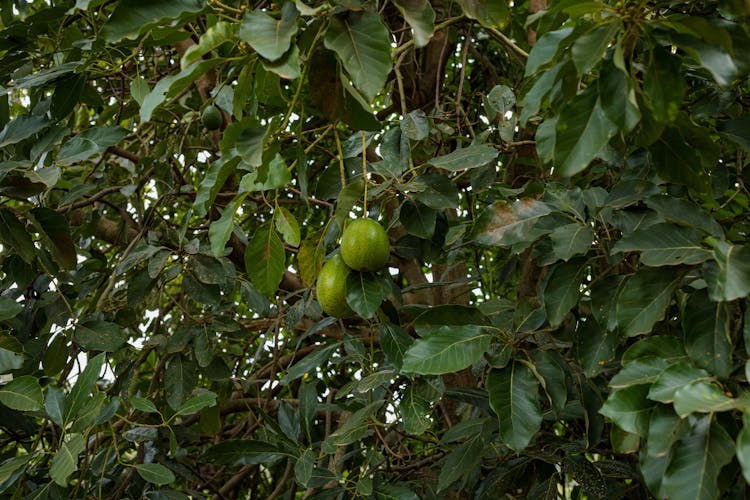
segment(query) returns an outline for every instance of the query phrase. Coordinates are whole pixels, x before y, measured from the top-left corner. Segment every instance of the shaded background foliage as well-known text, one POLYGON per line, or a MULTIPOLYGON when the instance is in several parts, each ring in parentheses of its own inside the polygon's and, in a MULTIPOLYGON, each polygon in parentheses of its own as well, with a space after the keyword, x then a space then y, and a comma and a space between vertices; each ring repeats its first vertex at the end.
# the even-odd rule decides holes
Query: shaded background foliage
POLYGON ((747 368, 750 328, 744 319, 750 284, 746 174, 750 129, 747 73, 750 67, 748 2, 625 2, 442 0, 234 2, 234 0, 0 1, 0 415, 0 491, 5 497, 311 498, 558 498, 744 498, 750 474, 747 368), (358 317, 342 320, 325 316, 314 298, 315 277, 348 220, 367 215, 386 226, 393 246, 388 268, 376 273, 351 273, 346 300, 358 317), (209 104, 222 110, 221 130, 205 130, 199 116, 209 104))

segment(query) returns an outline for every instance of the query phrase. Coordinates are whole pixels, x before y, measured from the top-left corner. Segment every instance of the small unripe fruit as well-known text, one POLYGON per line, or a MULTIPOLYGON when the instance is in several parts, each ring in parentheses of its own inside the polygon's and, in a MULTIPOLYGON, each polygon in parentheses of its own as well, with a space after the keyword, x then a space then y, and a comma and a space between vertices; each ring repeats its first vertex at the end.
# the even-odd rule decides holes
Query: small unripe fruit
POLYGON ((389 258, 390 246, 387 233, 379 223, 369 218, 362 218, 350 222, 344 230, 341 241, 341 255, 345 263, 351 268, 358 271, 376 271, 384 267, 389 258))
POLYGON ((316 286, 317 299, 323 310, 331 316, 342 318, 352 317, 354 313, 348 305, 346 301, 346 280, 351 270, 345 263, 340 254, 336 254, 331 257, 323 266, 318 276, 316 286))
POLYGON ((222 126, 223 122, 223 118, 221 112, 215 105, 210 105, 205 107, 201 114, 201 121, 205 128, 212 131, 217 130, 222 126))

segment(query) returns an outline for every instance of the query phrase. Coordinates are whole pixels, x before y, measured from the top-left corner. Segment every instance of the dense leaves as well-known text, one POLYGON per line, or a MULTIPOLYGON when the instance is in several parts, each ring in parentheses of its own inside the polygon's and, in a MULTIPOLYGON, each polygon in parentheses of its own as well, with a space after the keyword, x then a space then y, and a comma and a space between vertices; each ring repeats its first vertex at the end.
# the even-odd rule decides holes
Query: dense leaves
POLYGON ((750 478, 750 314, 748 153, 750 149, 750 12, 745 1, 388 1, 0 0, 0 494, 15 498, 558 498, 743 498, 750 478), (347 313, 332 318, 321 309, 315 281, 353 219, 378 220, 391 241, 382 266, 347 273, 336 293, 347 313))

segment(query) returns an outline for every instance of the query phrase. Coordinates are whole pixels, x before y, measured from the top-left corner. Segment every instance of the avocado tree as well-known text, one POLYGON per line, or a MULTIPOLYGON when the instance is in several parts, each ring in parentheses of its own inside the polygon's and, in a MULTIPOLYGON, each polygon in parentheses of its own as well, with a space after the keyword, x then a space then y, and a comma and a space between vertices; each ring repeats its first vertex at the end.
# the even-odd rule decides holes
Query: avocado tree
POLYGON ((750 178, 744 169, 750 152, 750 6, 747 1, 251 0, 0 0, 0 494, 8 498, 652 498, 688 499, 745 498, 750 478, 750 319, 745 321, 750 291, 750 178))

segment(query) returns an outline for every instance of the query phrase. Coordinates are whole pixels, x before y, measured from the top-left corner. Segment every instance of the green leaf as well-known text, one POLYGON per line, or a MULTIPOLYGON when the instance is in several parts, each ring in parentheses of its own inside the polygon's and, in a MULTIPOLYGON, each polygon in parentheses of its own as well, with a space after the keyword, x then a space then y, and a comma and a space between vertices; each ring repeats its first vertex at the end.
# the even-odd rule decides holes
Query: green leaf
POLYGON ((52 460, 49 472, 50 477, 60 486, 66 486, 68 477, 78 469, 78 455, 83 452, 86 446, 84 437, 80 434, 67 435, 67 439, 58 450, 52 460))
POLYGON ((31 263, 35 258, 37 251, 32 241, 30 233, 16 216, 14 212, 7 208, 0 207, 0 241, 5 247, 13 250, 27 263, 31 263))
POLYGON ((296 21, 299 13, 292 2, 285 2, 281 9, 281 16, 279 20, 275 19, 261 10, 255 10, 246 14, 240 27, 239 34, 240 39, 246 42, 263 57, 269 60, 274 61, 282 57, 289 49, 293 38, 297 30, 296 21))
POLYGON ((620 341, 620 337, 613 332, 599 326, 596 322, 587 320, 580 328, 576 336, 576 349, 577 357, 586 376, 590 378, 595 376, 603 371, 608 363, 615 359, 615 353, 620 341))
POLYGON ((629 347, 622 355, 621 361, 623 366, 634 363, 643 358, 649 356, 661 358, 666 361, 673 362, 681 361, 686 359, 686 355, 680 338, 676 336, 666 335, 656 335, 643 338, 629 347))
POLYGON ((656 45, 651 54, 651 60, 644 75, 643 88, 648 98, 654 118, 660 122, 673 122, 678 114, 685 89, 685 83, 680 74, 680 62, 676 56, 668 53, 666 49, 656 45))
POLYGON ((409 184, 410 190, 419 188, 419 190, 413 194, 414 199, 433 209, 438 210, 449 208, 457 208, 459 203, 458 191, 454 182, 448 177, 444 175, 436 173, 426 173, 417 177, 409 184))
POLYGON ((472 144, 472 145, 456 150, 448 154, 433 158, 427 163, 439 168, 450 171, 459 171, 476 168, 484 166, 493 161, 498 157, 499 152, 491 146, 482 144, 472 144))
POLYGON ((105 354, 101 353, 93 358, 89 359, 84 369, 79 375, 74 385, 65 401, 64 424, 71 422, 79 413, 86 403, 99 378, 105 359, 105 354))
POLYGON ((283 386, 293 381, 314 370, 330 357, 335 350, 339 347, 338 343, 325 346, 321 346, 321 348, 316 350, 311 354, 306 356, 301 360, 296 362, 288 370, 285 376, 279 381, 283 386))
POLYGON ((671 365, 663 371, 661 373, 654 382, 649 391, 648 398, 652 400, 664 403, 670 403, 674 401, 675 392, 679 389, 697 381, 706 380, 710 378, 709 373, 702 369, 696 367, 685 361, 680 361, 671 365))
POLYGON ((489 0, 458 0, 465 14, 468 18, 477 20, 483 27, 501 29, 505 28, 510 19, 510 8, 507 2, 503 1, 489 0))
POLYGON ((519 245, 521 250, 545 234, 551 232, 554 228, 541 228, 537 225, 543 218, 553 212, 553 208, 549 205, 538 200, 529 198, 519 200, 510 205, 499 203, 489 207, 480 215, 473 231, 475 241, 479 244, 505 247, 519 245))
POLYGON ((668 221, 698 229, 709 235, 719 237, 723 236, 723 230, 720 224, 707 212, 692 202, 685 199, 660 194, 655 196, 650 197, 645 200, 645 205, 654 210, 664 219, 668 221))
POLYGON ((24 140, 41 131, 52 123, 44 116, 30 115, 19 115, 9 122, 0 132, 0 148, 4 148, 10 145, 16 144, 24 140))
POLYGON ((736 444, 736 456, 742 468, 742 473, 746 482, 750 483, 750 418, 746 411, 743 415, 743 426, 737 437, 736 444))
POLYGON ((609 382, 609 386, 615 388, 621 388, 643 384, 650 384, 656 380, 669 364, 669 362, 658 356, 644 356, 624 366, 609 382))
MULTIPOLYGON (((561 44, 564 41, 573 33, 573 27, 565 27, 555 31, 549 31, 537 40, 537 43, 533 46, 526 63, 525 75, 530 76, 536 73, 540 68, 554 59, 557 54, 561 44)), ((544 72, 541 77, 544 78, 544 72)))
POLYGON ((394 0, 394 3, 401 13, 404 18, 413 30, 414 41, 417 48, 421 48, 427 45, 434 32, 434 23, 436 14, 428 0, 394 0))
POLYGON ((433 237, 435 231, 437 212, 433 209, 416 201, 407 200, 401 205, 399 219, 404 228, 409 233, 421 238, 429 240, 433 237))
POLYGON ((24 309, 23 305, 16 301, 4 296, 0 296, 0 321, 4 321, 13 318, 24 309))
POLYGON ((593 242, 594 234, 590 226, 578 223, 572 223, 556 227, 550 234, 553 250, 557 258, 567 261, 577 255, 585 255, 593 242))
POLYGON ((644 268, 628 279, 618 295, 616 310, 617 324, 622 334, 629 337, 649 333, 657 322, 663 319, 672 297, 672 293, 681 279, 681 275, 666 268, 644 268))
POLYGON ((698 264, 710 258, 710 252, 701 246, 701 233, 690 227, 683 227, 670 223, 659 223, 636 231, 620 239, 611 250, 612 253, 634 251, 641 251, 641 264, 654 267, 685 264, 698 264))
POLYGON ((224 465, 234 465, 272 464, 281 458, 284 454, 283 450, 270 443, 258 440, 229 439, 211 447, 202 454, 201 461, 210 463, 214 463, 224 465))
POLYGON ((183 55, 180 62, 180 67, 183 69, 195 62, 199 60, 205 55, 216 49, 225 43, 229 42, 234 43, 236 39, 237 24, 224 21, 220 21, 209 27, 200 37, 198 44, 191 46, 183 55))
POLYGON ((357 12, 351 11, 344 16, 331 16, 324 40, 325 47, 335 52, 352 80, 355 87, 370 101, 382 90, 392 66, 391 57, 390 35, 388 29, 382 24, 380 16, 372 12, 364 10, 357 12))
POLYGON ((180 18, 187 14, 194 14, 200 12, 205 4, 199 0, 121 0, 118 4, 101 30, 101 34, 107 42, 112 43, 118 42, 124 38, 134 39, 140 34, 163 22, 180 18))
POLYGON ((432 421, 430 417, 431 411, 430 402, 426 399, 416 390, 414 384, 410 384, 403 395, 399 404, 399 412, 401 416, 405 432, 409 434, 421 435, 432 425, 432 421))
POLYGON ((234 216, 237 210, 242 204, 247 194, 243 193, 234 198, 224 209, 219 219, 212 222, 209 228, 209 238, 212 254, 218 258, 224 255, 226 245, 229 240, 234 229, 234 216))
POLYGON ((380 326, 380 344, 388 362, 390 362, 397 370, 401 370, 405 353, 414 341, 405 329, 393 324, 386 323, 380 326))
POLYGON ((20 411, 33 411, 42 409, 44 399, 42 389, 37 378, 29 375, 24 375, 14 379, 10 382, 0 388, 0 402, 9 408, 20 411))
POLYGON ((501 370, 493 369, 489 372, 486 383, 491 407, 497 415, 499 424, 500 439, 513 450, 520 451, 527 447, 536 433, 540 429, 542 418, 538 398, 538 390, 539 382, 529 368, 523 363, 515 361, 501 370))
POLYGON ((443 491, 464 475, 468 475, 471 471, 475 470, 482 458, 483 442, 480 437, 475 437, 457 446, 446 458, 442 465, 438 479, 438 491, 443 491))
POLYGON ((13 484, 22 473, 27 469, 27 465, 32 459, 36 458, 37 453, 33 453, 29 454, 12 457, 6 460, 0 466, 0 492, 3 492, 13 484))
POLYGON ((185 401, 186 397, 195 388, 197 373, 195 363, 188 359, 179 352, 170 358, 166 366, 164 378, 165 380, 165 390, 167 402, 172 409, 179 411, 185 401))
POLYGON ((134 466, 138 473, 145 481, 158 485, 165 485, 174 482, 176 478, 173 472, 163 465, 154 463, 146 463, 142 464, 137 464, 134 466))
POLYGON ((315 453, 312 447, 304 450, 296 462, 294 467, 295 477, 299 485, 306 487, 312 477, 315 457, 315 453))
POLYGON ((641 118, 641 114, 633 85, 623 72, 612 64, 605 63, 601 69, 598 81, 598 92, 602 108, 607 117, 622 131, 629 132, 635 128, 641 118))
POLYGON ((281 188, 287 185, 291 180, 291 175, 283 158, 279 153, 271 161, 262 165, 256 170, 250 173, 244 175, 240 182, 239 193, 255 192, 281 188))
POLYGON ((647 395, 649 390, 649 385, 634 385, 622 389, 618 389, 611 392, 601 408, 599 412, 603 415, 609 418, 623 430, 635 434, 642 437, 646 437, 651 412, 655 403, 647 399, 647 395))
POLYGON ((77 263, 77 254, 73 242, 67 220, 62 214, 54 210, 43 207, 35 207, 31 212, 35 220, 37 221, 48 238, 53 250, 52 254, 54 258, 63 269, 74 269, 77 263))
POLYGON ((73 337, 76 344, 86 351, 116 352, 127 342, 127 335, 118 324, 106 321, 96 320, 92 320, 81 323, 77 325, 73 337))
POLYGON ((696 381, 680 388, 675 391, 674 396, 674 410, 682 419, 694 412, 705 413, 723 412, 737 408, 740 404, 739 399, 727 397, 721 388, 714 384, 704 381, 696 381))
POLYGON ((682 312, 682 322, 686 352, 697 365, 720 377, 728 377, 734 368, 732 360, 733 343, 731 337, 730 314, 726 303, 709 301, 706 292, 702 290, 689 295, 682 312))
POLYGON ((649 422, 648 435, 646 439, 647 447, 646 452, 648 456, 668 456, 675 443, 687 434, 690 429, 689 420, 680 418, 669 405, 657 405, 653 411, 649 422))
POLYGON ((423 140, 429 136, 430 126, 426 114, 421 110, 415 110, 408 113, 400 122, 400 128, 404 135, 410 139, 417 141, 423 140))
MULTIPOLYGON (((538 114, 542 107, 545 97, 551 92, 560 72, 565 68, 569 66, 569 60, 564 60, 559 62, 554 66, 542 72, 535 79, 533 84, 524 95, 519 104, 521 111, 519 121, 521 126, 525 126, 529 119, 538 114)), ((554 130, 555 122, 549 118, 542 123, 554 130)), ((540 46, 538 42, 534 47, 540 46)), ((539 131, 537 135, 539 138, 539 131)))
POLYGON ((730 301, 747 296, 750 292, 750 247, 730 244, 720 241, 715 241, 714 252, 714 260, 705 263, 702 268, 704 277, 708 286, 709 298, 714 301, 730 301))
POLYGON ((102 127, 90 128, 76 135, 62 146, 56 158, 56 163, 63 166, 68 166, 85 160, 104 151, 109 147, 118 144, 124 137, 128 135, 128 131, 120 127, 114 126, 102 127))
POLYGON ((227 161, 222 157, 210 165, 198 187, 193 206, 196 215, 200 217, 205 216, 209 208, 213 203, 217 195, 230 175, 234 172, 240 159, 236 157, 227 161))
POLYGON ((297 247, 300 245, 301 235, 299 224, 294 215, 287 209, 283 207, 279 207, 274 213, 274 221, 276 229, 282 236, 285 242, 290 246, 297 247))
MULTIPOLYGON (((206 60, 201 60, 183 69, 178 73, 167 76, 158 81, 150 93, 143 98, 143 102, 140 109, 140 117, 142 123, 150 121, 155 110, 164 103, 166 99, 175 96, 189 85, 193 84, 201 75, 215 68, 224 62, 223 58, 216 57, 206 60)), ((169 2, 179 4, 179 2, 192 2, 197 0, 177 0, 177 2, 169 2)), ((130 0, 142 2, 143 0, 130 0)), ((165 0, 158 0, 159 3, 165 0)))
POLYGON ((685 136, 682 130, 670 125, 664 129, 658 140, 651 145, 650 149, 654 167, 662 180, 691 187, 701 192, 707 192, 710 185, 710 179, 703 166, 700 152, 689 136, 685 136))
POLYGON ((588 72, 601 60, 620 28, 620 23, 612 21, 617 17, 611 17, 606 19, 606 23, 595 27, 576 39, 571 48, 571 56, 579 75, 583 75, 588 72))
POLYGON ((272 228, 270 224, 266 224, 257 230, 248 244, 245 253, 245 266, 250 280, 260 292, 269 297, 274 295, 283 277, 286 266, 286 256, 283 244, 277 234, 272 228))
POLYGON ((341 426, 324 441, 321 448, 324 453, 332 453, 336 452, 338 448, 355 442, 372 432, 369 428, 367 420, 371 417, 382 407, 384 402, 382 400, 371 403, 348 416, 341 426))
POLYGON ((671 500, 706 500, 720 498, 720 492, 717 481, 722 468, 730 461, 734 454, 735 448, 732 440, 718 423, 713 421, 712 415, 708 415, 696 421, 689 435, 684 438, 675 446, 670 461, 663 478, 663 486, 665 494, 671 500))
POLYGON ((555 174, 566 177, 571 176, 585 169, 589 164, 608 143, 618 130, 617 126, 609 119, 604 111, 595 87, 590 87, 586 91, 576 96, 561 110, 556 122, 555 133, 554 158, 555 174))
POLYGON ((556 265, 547 273, 541 286, 540 299, 544 307, 547 319, 552 327, 556 327, 560 325, 569 311, 578 303, 581 288, 580 275, 582 269, 579 262, 573 261, 556 265))
POLYGON ((175 416, 182 415, 191 415, 205 408, 215 406, 217 395, 211 391, 201 393, 191 398, 181 405, 175 414, 175 416))
POLYGON ((381 278, 374 274, 365 272, 353 272, 349 273, 346 279, 346 300, 349 307, 361 317, 367 319, 372 318, 382 302, 387 298, 390 293, 390 288, 381 278))
POLYGON ((158 413, 158 409, 153 402, 147 399, 138 396, 134 396, 130 398, 130 402, 134 408, 145 413, 158 413))
POLYGON ((481 327, 477 325, 447 326, 434 327, 432 332, 425 338, 417 339, 405 353, 401 372, 409 373, 432 374, 436 375, 460 371, 478 360, 489 347, 491 336, 481 327))

